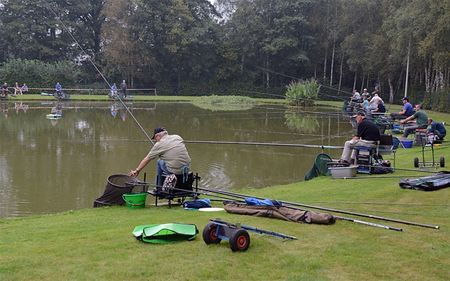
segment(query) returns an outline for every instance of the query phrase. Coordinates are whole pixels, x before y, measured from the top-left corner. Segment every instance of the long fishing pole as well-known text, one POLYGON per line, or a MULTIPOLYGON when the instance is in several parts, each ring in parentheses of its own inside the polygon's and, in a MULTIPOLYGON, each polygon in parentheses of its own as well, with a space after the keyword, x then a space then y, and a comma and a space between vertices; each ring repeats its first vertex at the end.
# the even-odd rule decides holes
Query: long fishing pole
MULTIPOLYGON (((382 228, 390 230, 398 231, 402 231, 402 229, 381 224, 363 221, 352 218, 333 215, 336 219, 338 219, 352 222, 369 226, 382 228)), ((211 192, 201 192, 197 190, 198 191, 188 191, 188 192, 196 195, 196 196, 200 195, 211 196, 215 198, 223 199, 224 200, 235 201, 245 203, 245 201, 241 198, 234 195, 223 195, 211 194, 211 192), (238 198, 240 199, 235 199, 238 198)), ((173 187, 169 189, 176 191, 186 192, 188 190, 173 187)), ((304 211, 306 210, 304 210, 296 207, 288 206, 284 206, 284 207, 295 210, 304 211)), ((157 195, 159 194, 149 193, 155 196, 159 196, 157 195)), ((165 192, 163 192, 169 194, 171 193, 165 192)))
MULTIPOLYGON (((79 43, 73 35, 70 30, 61 19, 58 15, 52 8, 50 5, 46 7, 48 7, 50 11, 54 14, 56 18, 61 24, 66 31, 78 47, 84 54, 88 59, 95 69, 97 71, 108 86, 111 89, 111 85, 104 75, 97 66, 91 59, 91 56, 87 54, 87 53, 79 43)), ((121 103, 125 108, 132 118, 149 141, 154 145, 154 143, 150 136, 147 133, 136 118, 132 113, 131 111, 120 97, 120 95, 116 95, 116 96, 121 103)))
POLYGON ((311 148, 332 149, 343 149, 343 147, 342 146, 338 146, 316 145, 303 144, 275 143, 253 142, 248 142, 226 141, 217 141, 195 140, 184 140, 185 143, 193 143, 214 144, 229 144, 250 145, 255 145, 272 146, 293 147, 304 147, 311 148))
MULTIPOLYGON (((416 169, 398 168, 394 168, 394 172, 395 170, 404 171, 414 172, 431 173, 436 173, 441 171, 432 171, 420 169, 416 169)), ((377 167, 380 168, 380 166, 368 165, 360 164, 356 164, 359 166, 364 167, 373 168, 377 167)), ((389 167, 382 167, 385 168, 391 168, 389 167)), ((375 176, 374 178, 376 178, 375 176)), ((348 177, 347 179, 349 179, 348 177)))
MULTIPOLYGON (((297 206, 327 211, 352 215, 387 221, 423 227, 428 228, 439 229, 440 227, 436 225, 432 225, 419 223, 408 221, 397 219, 388 218, 384 217, 367 214, 335 209, 299 203, 280 200, 276 200, 284 204, 293 206, 297 206)), ((237 197, 242 198, 253 197, 264 201, 264 198, 247 195, 218 190, 210 190, 202 188, 197 188, 200 190, 206 190, 210 192, 213 192, 221 194, 229 195, 231 194, 237 197)))
POLYGON ((337 216, 333 216, 337 219, 341 220, 350 221, 356 223, 362 224, 374 227, 378 227, 383 228, 389 230, 399 231, 403 231, 403 229, 401 228, 393 227, 376 223, 369 222, 363 221, 356 219, 345 217, 337 216))

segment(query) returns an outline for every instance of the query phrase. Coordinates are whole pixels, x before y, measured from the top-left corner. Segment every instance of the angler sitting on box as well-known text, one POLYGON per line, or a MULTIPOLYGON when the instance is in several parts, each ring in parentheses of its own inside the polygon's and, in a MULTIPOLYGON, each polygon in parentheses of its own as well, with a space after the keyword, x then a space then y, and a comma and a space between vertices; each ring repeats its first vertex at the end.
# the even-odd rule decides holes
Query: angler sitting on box
POLYGON ((428 129, 428 133, 433 134, 434 134, 436 138, 435 140, 438 141, 443 141, 446 135, 446 130, 444 124, 440 122, 433 121, 432 118, 428 118, 428 123, 429 127, 428 129))
POLYGON ((425 111, 421 110, 421 105, 417 104, 415 107, 416 112, 411 116, 407 117, 407 118, 400 121, 400 124, 404 124, 413 120, 416 120, 415 124, 413 123, 407 124, 407 125, 404 130, 403 137, 407 138, 409 134, 413 133, 418 129, 423 129, 427 128, 428 122, 428 117, 425 111))
POLYGON ((377 141, 380 141, 381 138, 379 128, 374 123, 370 121, 365 118, 366 117, 364 112, 359 112, 358 114, 353 116, 356 120, 358 125, 357 130, 357 134, 350 140, 345 142, 344 149, 341 158, 339 162, 343 164, 350 164, 350 160, 355 158, 354 152, 352 156, 353 147, 357 146, 374 147, 377 141))
POLYGON ((158 158, 157 162, 156 185, 157 188, 163 187, 165 176, 172 174, 179 175, 183 175, 183 178, 187 179, 189 172, 189 166, 191 162, 191 159, 185 146, 183 139, 177 135, 169 135, 165 128, 159 127, 154 130, 154 134, 152 138, 156 142, 148 154, 142 159, 137 168, 132 171, 127 175, 137 177, 142 169, 153 159, 158 158))

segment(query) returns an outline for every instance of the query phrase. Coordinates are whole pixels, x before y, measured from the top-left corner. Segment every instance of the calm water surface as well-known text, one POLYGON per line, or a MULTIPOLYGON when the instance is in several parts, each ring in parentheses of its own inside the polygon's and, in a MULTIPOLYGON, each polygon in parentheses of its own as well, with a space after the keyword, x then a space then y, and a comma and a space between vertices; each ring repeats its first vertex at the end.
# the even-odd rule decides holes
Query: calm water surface
MULTIPOLYGON (((107 177, 113 174, 123 174, 136 167, 151 146, 135 122, 119 104, 94 102, 38 103, 4 103, 0 103, 0 217, 21 216, 31 214, 52 213, 61 211, 91 207, 94 200, 103 193, 107 177), (62 110, 63 116, 60 120, 50 120, 45 117, 56 106, 62 110)), ((150 135, 154 127, 163 126, 171 133, 181 135, 185 140, 296 143, 302 144, 341 145, 351 135, 352 129, 349 121, 330 109, 319 108, 309 109, 323 113, 300 112, 281 106, 264 105, 245 111, 208 111, 186 103, 127 103, 136 118, 150 135)), ((322 150, 309 148, 187 143, 192 160, 191 169, 202 177, 201 186, 213 189, 230 189, 240 187, 259 187, 303 181, 304 174, 311 168, 315 156, 322 150)), ((152 183, 155 174, 154 161, 144 171, 152 183)), ((341 152, 326 150, 331 156, 336 156, 341 152)))

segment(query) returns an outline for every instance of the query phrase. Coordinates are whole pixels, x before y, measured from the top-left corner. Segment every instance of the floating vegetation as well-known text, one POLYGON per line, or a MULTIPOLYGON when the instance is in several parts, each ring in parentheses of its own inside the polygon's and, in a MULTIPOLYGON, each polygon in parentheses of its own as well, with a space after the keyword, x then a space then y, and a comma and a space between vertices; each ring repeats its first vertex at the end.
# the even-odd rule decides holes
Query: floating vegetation
POLYGON ((214 111, 231 111, 248 110, 252 108, 256 105, 256 101, 252 98, 240 96, 221 96, 213 95, 211 96, 204 96, 196 98, 193 102, 193 104, 203 109, 214 111))

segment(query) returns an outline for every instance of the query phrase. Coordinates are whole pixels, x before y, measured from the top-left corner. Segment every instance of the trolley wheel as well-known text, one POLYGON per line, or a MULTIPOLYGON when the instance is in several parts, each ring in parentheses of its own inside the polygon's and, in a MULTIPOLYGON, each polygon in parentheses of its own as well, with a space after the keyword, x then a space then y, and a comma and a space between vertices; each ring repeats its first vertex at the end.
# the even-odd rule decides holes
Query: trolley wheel
POLYGON ((205 227, 202 234, 204 242, 207 244, 217 244, 221 242, 221 240, 217 235, 217 225, 213 223, 208 223, 205 227))
POLYGON ((250 244, 250 239, 249 235, 247 231, 243 229, 239 229, 233 233, 232 236, 229 241, 231 250, 234 252, 237 251, 246 251, 248 248, 250 244))
POLYGON ((419 159, 420 158, 416 157, 414 159, 414 167, 418 168, 419 166, 419 159))
POLYGON ((440 159, 440 167, 445 167, 445 160, 444 156, 441 156, 440 159))

